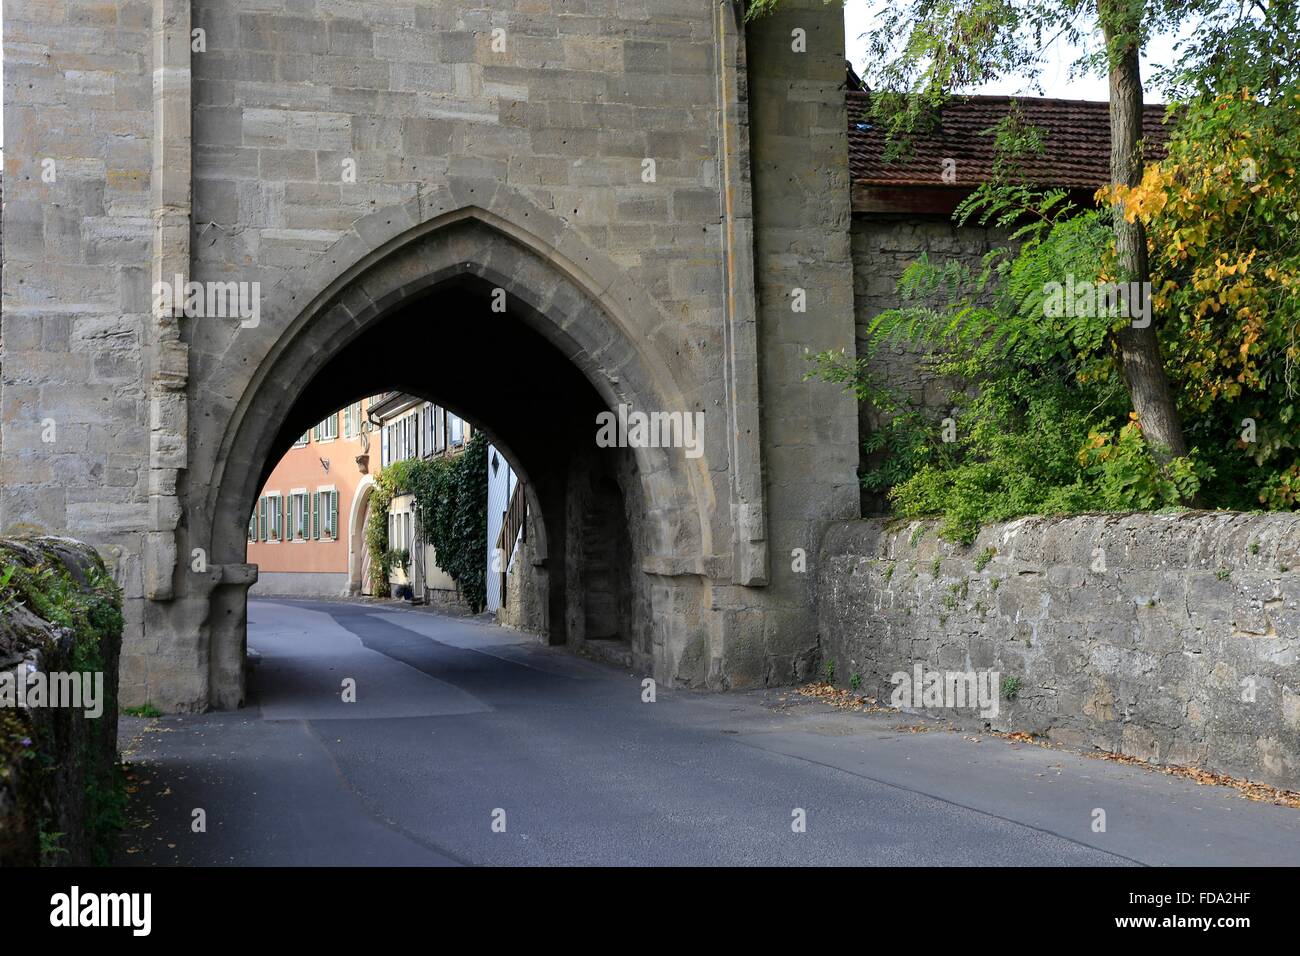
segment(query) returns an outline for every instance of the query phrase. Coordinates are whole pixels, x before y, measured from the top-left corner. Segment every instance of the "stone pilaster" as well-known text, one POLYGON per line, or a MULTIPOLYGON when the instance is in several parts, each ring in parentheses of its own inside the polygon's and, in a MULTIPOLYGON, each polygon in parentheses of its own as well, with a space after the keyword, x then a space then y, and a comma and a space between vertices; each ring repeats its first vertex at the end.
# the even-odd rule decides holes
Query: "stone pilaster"
POLYGON ((155 0, 153 15, 153 86, 154 126, 151 211, 152 231, 152 274, 155 304, 149 344, 150 383, 149 516, 145 566, 146 597, 157 600, 171 600, 177 557, 176 534, 182 512, 176 490, 179 471, 187 467, 188 403, 185 390, 188 380, 188 353, 179 333, 184 289, 173 289, 178 280, 188 281, 190 270, 191 198, 191 25, 190 0, 155 0), (171 296, 158 294, 165 288, 174 290, 171 296))
POLYGON ((768 582, 768 554, 762 457, 757 335, 757 304, 754 279, 753 210, 749 158, 747 79, 741 3, 715 3, 715 34, 718 62, 719 166, 723 211, 725 338, 725 378, 730 470, 730 509, 733 534, 733 582, 747 586, 762 586, 768 582))

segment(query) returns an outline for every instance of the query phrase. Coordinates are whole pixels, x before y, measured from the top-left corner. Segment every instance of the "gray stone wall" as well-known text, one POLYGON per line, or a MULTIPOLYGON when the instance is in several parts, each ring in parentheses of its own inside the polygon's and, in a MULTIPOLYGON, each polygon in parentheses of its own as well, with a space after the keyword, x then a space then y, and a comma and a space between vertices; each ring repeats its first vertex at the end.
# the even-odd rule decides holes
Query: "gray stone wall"
POLYGON ((683 0, 452 3, 324 0, 130 0, 109 4, 15 0, 5 3, 6 193, 0 410, 0 527, 24 524, 77 534, 105 552, 126 592, 122 698, 180 710, 239 704, 242 685, 243 599, 256 574, 243 563, 243 530, 256 473, 275 450, 275 423, 283 423, 332 357, 421 279, 414 237, 428 235, 450 262, 501 285, 553 323, 547 331, 605 399, 705 413, 705 456, 640 455, 639 603, 655 608, 646 640, 661 679, 722 687, 791 680, 813 651, 808 575, 790 571, 792 549, 812 550, 826 521, 856 515, 856 409, 836 390, 802 382, 804 348, 853 347, 842 11, 819 0, 791 0, 779 15, 742 30, 736 4, 683 0), (260 283, 260 323, 153 312, 151 282, 179 274, 198 282, 260 283), (808 289, 809 313, 789 313, 793 287, 808 289), (807 52, 791 49, 791 29, 806 31, 807 52), (191 27, 202 31, 202 49, 189 47, 191 27))
POLYGON ((730 687, 788 683, 806 676, 815 658, 813 604, 809 576, 799 555, 813 555, 827 521, 859 515, 857 413, 853 399, 835 386, 805 380, 808 352, 854 347, 853 272, 849 233, 851 215, 846 132, 843 10, 836 4, 800 0, 751 25, 748 32, 748 75, 753 166, 755 272, 763 411, 761 434, 771 556, 771 583, 765 606, 757 607, 743 595, 723 594, 721 600, 736 605, 734 633, 721 661, 730 687), (807 312, 793 312, 793 293, 800 288, 807 297, 807 312), (807 37, 807 52, 791 49, 796 29, 807 37))
POLYGON ((5 243, 3 249, 3 351, 0 384, 0 525, 74 532, 99 547, 125 588, 126 632, 139 634, 142 616, 141 556, 149 517, 149 415, 146 346, 150 316, 152 84, 151 2, 144 0, 99 4, 14 0, 4 6, 5 243))
POLYGON ((818 607, 822 660, 835 662, 840 683, 860 673, 863 692, 889 702, 894 672, 911 670, 916 663, 941 671, 994 670, 1021 683, 1013 700, 1001 699, 998 717, 986 722, 972 711, 930 710, 967 726, 1031 732, 1068 747, 1119 752, 1159 763, 1194 765, 1286 787, 1300 787, 1300 515, 1190 512, 1177 514, 1091 515, 1063 518, 1027 518, 986 528, 969 548, 942 542, 931 523, 872 520, 833 525, 822 546, 818 564, 818 607))
MULTIPOLYGON (((1006 241, 1005 231, 971 224, 959 226, 946 217, 855 214, 851 225, 856 339, 860 355, 865 344, 865 332, 871 321, 883 311, 901 306, 896 285, 907 267, 925 254, 937 265, 956 260, 977 267, 982 256, 1006 241)), ((904 343, 878 349, 872 367, 888 386, 915 405, 931 410, 938 419, 949 413, 949 397, 957 383, 935 376, 925 365, 917 349, 904 343)), ((868 403, 863 403, 858 421, 861 440, 882 422, 881 414, 868 403)), ((888 512, 887 501, 864 493, 862 504, 864 514, 888 512)))
POLYGON ((506 601, 497 612, 496 619, 498 624, 513 629, 535 634, 541 633, 544 628, 544 609, 546 598, 533 565, 536 557, 534 545, 537 533, 535 516, 530 512, 526 519, 529 526, 525 539, 515 557, 507 576, 506 587, 506 601))
MULTIPOLYGON (((872 216, 859 214, 852 218, 852 252, 854 271, 854 305, 859 342, 869 322, 882 312, 901 305, 896 286, 906 268, 925 254, 936 264, 957 260, 976 267, 982 256, 1005 241, 1005 231, 973 225, 959 226, 947 218, 923 217, 872 216)), ((880 354, 878 367, 891 385, 916 403, 938 408, 947 400, 947 391, 918 367, 916 354, 900 346, 880 354)))

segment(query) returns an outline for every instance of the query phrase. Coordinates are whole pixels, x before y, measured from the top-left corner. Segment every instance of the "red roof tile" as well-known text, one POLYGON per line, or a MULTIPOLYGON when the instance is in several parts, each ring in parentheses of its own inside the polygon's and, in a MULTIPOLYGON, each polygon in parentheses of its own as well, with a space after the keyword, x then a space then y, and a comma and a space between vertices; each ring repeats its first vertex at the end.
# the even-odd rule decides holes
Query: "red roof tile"
MULTIPOLYGON (((1025 122, 1044 130, 1044 152, 1025 161, 1023 170, 1028 181, 1046 186, 1095 189, 1109 182, 1109 111, 1105 102, 998 96, 975 96, 955 98, 943 108, 936 128, 915 134, 910 151, 893 162, 885 162, 885 132, 871 121, 869 93, 848 91, 850 167, 854 186, 904 186, 975 187, 991 175, 994 160, 993 135, 984 133, 1009 113, 1013 102, 1018 102, 1025 122), (944 159, 955 159, 955 182, 943 182, 944 159)), ((1162 123, 1166 107, 1150 104, 1144 108, 1144 130, 1149 160, 1162 158, 1168 130, 1162 123)))

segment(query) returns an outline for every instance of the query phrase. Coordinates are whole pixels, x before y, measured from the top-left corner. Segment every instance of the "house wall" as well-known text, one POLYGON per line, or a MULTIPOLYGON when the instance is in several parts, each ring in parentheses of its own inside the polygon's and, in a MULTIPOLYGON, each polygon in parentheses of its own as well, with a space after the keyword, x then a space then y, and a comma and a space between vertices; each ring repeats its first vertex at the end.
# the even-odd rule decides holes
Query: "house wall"
MULTIPOLYGON (((464 450, 473 435, 473 427, 446 409, 432 403, 415 400, 382 415, 377 436, 381 467, 411 457, 454 456, 464 450), (401 422, 407 419, 413 421, 406 433, 407 446, 400 446, 397 433, 401 422)), ((454 579, 438 565, 435 547, 428 543, 419 543, 413 494, 394 495, 389 505, 390 548, 402 548, 411 552, 411 563, 407 570, 393 569, 389 583, 394 586, 411 585, 427 604, 465 608, 454 579), (393 536, 398 527, 403 529, 404 540, 398 545, 393 536)))
MULTIPOLYGON (((502 589, 501 564, 494 568, 494 556, 502 528, 505 522, 504 512, 508 508, 517 479, 505 458, 494 446, 489 445, 487 450, 488 464, 487 539, 485 543, 487 573, 486 586, 486 609, 496 612, 501 606, 502 589), (494 461, 498 466, 493 468, 494 461)), ((513 553, 512 545, 507 545, 508 552, 500 557, 500 561, 508 565, 513 553)))
MULTIPOLYGON (((287 513, 290 492, 303 488, 310 495, 324 488, 333 488, 338 494, 338 536, 333 540, 310 538, 290 540, 262 540, 260 525, 257 540, 250 540, 247 549, 247 561, 258 566, 258 581, 249 591, 256 596, 286 595, 295 596, 340 596, 348 593, 348 523, 354 497, 363 477, 356 457, 368 453, 368 445, 359 433, 346 435, 343 419, 346 409, 333 416, 338 422, 336 439, 319 439, 309 431, 307 445, 291 448, 277 463, 259 494, 258 503, 266 496, 279 493, 287 513)), ((353 417, 364 421, 365 405, 363 401, 360 415, 353 417)), ((255 504, 255 514, 260 518, 260 508, 255 504)))

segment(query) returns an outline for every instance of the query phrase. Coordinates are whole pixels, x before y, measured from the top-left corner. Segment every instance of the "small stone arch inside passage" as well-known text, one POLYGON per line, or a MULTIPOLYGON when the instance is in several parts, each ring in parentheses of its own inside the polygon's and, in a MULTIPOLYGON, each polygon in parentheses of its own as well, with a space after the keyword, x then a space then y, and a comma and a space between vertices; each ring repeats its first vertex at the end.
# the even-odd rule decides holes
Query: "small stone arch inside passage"
POLYGON ((348 581, 346 593, 349 597, 372 594, 370 574, 370 556, 366 540, 366 529, 370 512, 371 491, 374 484, 373 477, 368 474, 361 479, 353 496, 348 519, 348 581))
MULTIPOLYGON (((541 626, 552 643, 580 644, 587 640, 622 640, 633 663, 665 679, 701 677, 676 673, 687 643, 699 633, 703 566, 709 532, 704 521, 708 460, 687 460, 678 449, 600 448, 595 441, 597 415, 622 403, 645 409, 684 409, 679 393, 664 389, 652 364, 592 296, 530 248, 471 217, 414 238, 334 290, 288 329, 259 372, 272 389, 252 385, 226 456, 261 465, 244 471, 225 469, 212 510, 214 549, 242 550, 248 510, 277 460, 308 427, 348 401, 388 390, 407 392, 446 407, 486 433, 528 485, 535 583, 544 595, 541 626), (663 575, 661 567, 689 569, 663 575)), ((243 615, 234 615, 239 634, 212 633, 213 675, 243 673, 231 656, 244 654, 243 615)), ((228 703, 231 690, 213 693, 228 703)))

